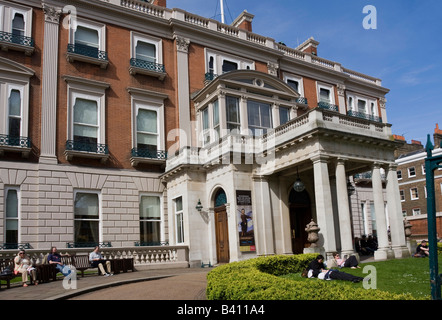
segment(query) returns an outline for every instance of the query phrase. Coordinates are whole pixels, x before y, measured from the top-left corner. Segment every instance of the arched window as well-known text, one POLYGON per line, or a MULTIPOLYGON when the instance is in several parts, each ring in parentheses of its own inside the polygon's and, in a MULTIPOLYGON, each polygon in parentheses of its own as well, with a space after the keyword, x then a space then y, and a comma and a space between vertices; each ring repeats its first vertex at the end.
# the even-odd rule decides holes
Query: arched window
POLYGON ((219 189, 216 194, 215 197, 215 207, 219 207, 225 205, 227 202, 227 198, 224 190, 223 189, 219 189))

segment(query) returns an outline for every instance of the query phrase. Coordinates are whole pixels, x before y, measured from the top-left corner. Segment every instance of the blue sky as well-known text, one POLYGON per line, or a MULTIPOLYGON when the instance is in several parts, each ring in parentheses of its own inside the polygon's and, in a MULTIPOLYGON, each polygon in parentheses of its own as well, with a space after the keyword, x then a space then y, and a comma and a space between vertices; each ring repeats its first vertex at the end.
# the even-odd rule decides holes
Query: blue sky
MULTIPOLYGON (((313 1, 301 0, 275 0, 271 1, 257 0, 224 0, 226 23, 230 24, 244 9, 255 16, 253 23, 253 32, 270 37, 293 48, 312 36, 319 42, 318 55, 324 58, 341 63, 344 67, 382 79, 383 86, 391 90, 387 97, 387 121, 392 124, 393 133, 405 136, 407 141, 416 140, 420 141, 425 145, 428 133, 432 136, 437 122, 442 129, 442 100, 440 96, 442 92, 442 1, 438 0, 317 0, 313 1), (377 29, 364 30, 362 22, 367 15, 362 12, 366 4, 375 6, 377 13, 377 29)), ((220 20, 220 9, 219 0, 168 0, 168 8, 179 8, 201 16, 220 20)))

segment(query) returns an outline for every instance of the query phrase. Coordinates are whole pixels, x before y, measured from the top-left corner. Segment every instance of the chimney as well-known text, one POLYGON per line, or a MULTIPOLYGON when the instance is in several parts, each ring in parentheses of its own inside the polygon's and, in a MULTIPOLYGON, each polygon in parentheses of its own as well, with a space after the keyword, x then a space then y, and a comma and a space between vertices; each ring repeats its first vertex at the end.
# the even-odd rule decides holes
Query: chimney
POLYGON ((433 137, 434 139, 434 144, 435 148, 439 148, 438 147, 442 148, 442 131, 439 127, 438 123, 436 123, 436 128, 435 128, 433 137))
POLYGON ((153 0, 152 4, 166 8, 167 6, 167 0, 153 0))
POLYGON ((313 39, 315 38, 311 37, 310 38, 296 48, 296 49, 301 51, 304 52, 309 53, 313 55, 317 56, 317 48, 319 44, 319 42, 313 39))
POLYGON ((235 20, 234 22, 233 20, 232 26, 237 27, 241 29, 245 30, 249 32, 252 32, 252 21, 254 17, 255 16, 251 14, 244 10, 235 20))

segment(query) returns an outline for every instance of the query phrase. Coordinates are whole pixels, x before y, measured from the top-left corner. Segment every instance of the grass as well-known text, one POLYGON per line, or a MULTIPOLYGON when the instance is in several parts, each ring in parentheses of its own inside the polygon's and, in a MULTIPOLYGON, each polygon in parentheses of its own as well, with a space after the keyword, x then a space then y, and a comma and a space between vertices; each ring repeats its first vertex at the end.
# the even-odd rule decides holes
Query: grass
MULTIPOLYGON (((417 299, 431 299, 431 290, 430 281, 429 262, 429 258, 409 258, 405 259, 398 259, 360 264, 361 268, 357 269, 344 268, 339 270, 358 276, 365 277, 371 274, 372 276, 376 275, 376 285, 377 289, 394 293, 408 293, 417 299), (371 266, 375 268, 365 268, 364 274, 364 267, 371 266)), ((283 277, 297 281, 322 281, 324 280, 302 278, 300 274, 290 274, 283 277)), ((363 283, 351 283, 344 281, 327 281, 332 285, 343 285, 363 288, 363 283)), ((442 265, 442 256, 439 254, 439 272, 441 271, 442 265)))

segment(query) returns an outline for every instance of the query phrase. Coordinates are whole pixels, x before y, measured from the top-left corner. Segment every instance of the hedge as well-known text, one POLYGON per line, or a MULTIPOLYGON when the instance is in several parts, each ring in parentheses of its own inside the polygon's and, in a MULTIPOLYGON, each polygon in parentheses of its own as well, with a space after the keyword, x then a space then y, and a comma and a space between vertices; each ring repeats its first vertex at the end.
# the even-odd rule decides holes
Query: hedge
POLYGON ((299 254, 301 255, 283 256, 279 255, 268 257, 261 257, 244 261, 236 262, 220 266, 210 271, 207 277, 207 284, 206 295, 208 300, 413 300, 412 296, 408 294, 398 294, 372 289, 368 290, 350 285, 346 286, 337 286, 327 281, 316 280, 308 281, 297 281, 280 277, 285 274, 302 272, 307 266, 309 262, 315 258, 317 254, 299 254))

